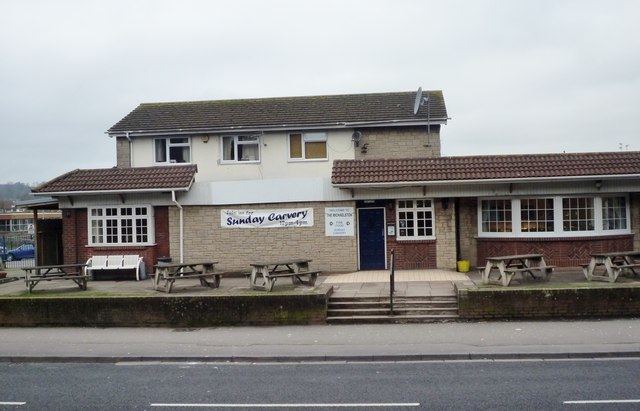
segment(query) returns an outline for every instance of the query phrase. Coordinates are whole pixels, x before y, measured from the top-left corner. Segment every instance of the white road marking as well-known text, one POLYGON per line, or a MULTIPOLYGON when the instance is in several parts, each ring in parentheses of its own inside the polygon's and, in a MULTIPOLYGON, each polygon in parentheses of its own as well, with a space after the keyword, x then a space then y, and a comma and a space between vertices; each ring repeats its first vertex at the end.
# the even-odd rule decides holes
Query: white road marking
POLYGON ((629 403, 640 403, 640 399, 612 399, 608 400, 582 400, 564 401, 563 404, 606 404, 629 403))
POLYGON ((15 406, 21 406, 26 404, 26 402, 6 402, 0 401, 0 405, 15 406))
POLYGON ((192 403, 151 403, 150 407, 185 407, 183 408, 192 407, 228 408, 320 408, 318 407, 327 408, 363 407, 365 408, 376 407, 419 407, 420 403, 414 403, 288 403, 276 404, 272 403, 260 404, 213 403, 208 404, 192 403))

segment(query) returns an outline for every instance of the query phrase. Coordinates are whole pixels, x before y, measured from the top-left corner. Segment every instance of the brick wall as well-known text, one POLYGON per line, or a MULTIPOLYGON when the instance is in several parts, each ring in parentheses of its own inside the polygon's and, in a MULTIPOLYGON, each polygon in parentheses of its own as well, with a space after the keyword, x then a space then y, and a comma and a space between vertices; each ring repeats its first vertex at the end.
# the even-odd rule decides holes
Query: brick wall
POLYGON ((440 141, 440 125, 432 125, 429 134, 425 126, 420 126, 396 128, 371 128, 359 129, 362 133, 362 138, 359 147, 355 147, 355 159, 393 158, 439 157, 441 152, 440 141), (366 149, 366 153, 362 152, 366 149))
POLYGON ((478 262, 484 262, 486 257, 500 255, 525 254, 535 253, 544 255, 547 264, 563 267, 573 267, 589 262, 591 254, 596 253, 622 251, 633 249, 634 235, 629 235, 581 238, 538 238, 534 239, 512 238, 493 239, 483 238, 478 238, 478 262))
POLYGON ((168 207, 154 207, 156 246, 126 246, 88 247, 87 209, 63 209, 63 255, 65 264, 84 263, 93 255, 106 255, 137 254, 143 257, 147 272, 151 273, 158 257, 170 255, 169 238, 168 207))
POLYGON ((116 137, 116 151, 117 167, 126 168, 131 167, 131 144, 126 137, 116 137))
MULTIPOLYGON (((354 202, 343 202, 325 202, 223 206, 184 206, 184 261, 208 259, 219 261, 219 268, 226 270, 249 270, 249 264, 258 260, 269 260, 293 257, 308 257, 312 259, 312 268, 328 272, 353 271, 357 269, 357 249, 356 236, 348 237, 325 237, 324 207, 356 206, 354 202), (314 225, 310 227, 270 228, 222 228, 220 221, 222 209, 266 209, 293 208, 312 207, 314 211, 314 225)), ((179 261, 179 210, 173 206, 169 211, 170 243, 171 256, 175 261, 179 261)))
POLYGON ((386 218, 386 224, 396 226, 396 236, 387 236, 387 255, 390 256, 391 250, 395 250, 396 269, 422 269, 445 268, 454 268, 456 263, 455 238, 455 214, 453 201, 450 201, 446 210, 442 208, 442 200, 438 199, 434 201, 435 227, 436 240, 397 240, 396 211, 396 200, 377 201, 376 206, 385 206, 386 218))

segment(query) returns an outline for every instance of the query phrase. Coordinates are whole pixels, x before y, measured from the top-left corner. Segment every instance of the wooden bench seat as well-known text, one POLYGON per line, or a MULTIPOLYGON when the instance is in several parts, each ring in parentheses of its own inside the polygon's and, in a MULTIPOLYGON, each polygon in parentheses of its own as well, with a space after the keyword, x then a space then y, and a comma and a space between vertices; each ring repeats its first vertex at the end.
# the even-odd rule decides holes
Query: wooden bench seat
POLYGON ((622 265, 614 265, 613 268, 615 269, 619 269, 640 268, 640 264, 624 264, 622 265))

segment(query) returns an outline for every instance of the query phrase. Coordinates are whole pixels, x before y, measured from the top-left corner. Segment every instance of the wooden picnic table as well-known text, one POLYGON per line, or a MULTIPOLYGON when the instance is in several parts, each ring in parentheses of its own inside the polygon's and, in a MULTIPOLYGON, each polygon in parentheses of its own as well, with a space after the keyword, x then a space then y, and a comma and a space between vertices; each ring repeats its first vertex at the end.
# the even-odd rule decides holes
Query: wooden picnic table
POLYGON ((256 262, 251 264, 252 270, 250 277, 250 285, 252 289, 264 290, 270 292, 273 288, 277 278, 290 277, 294 285, 302 285, 314 286, 318 275, 320 271, 309 271, 309 263, 313 260, 304 258, 293 258, 274 261, 270 261, 256 262), (258 283, 258 276, 262 276, 262 284, 258 283))
POLYGON ((623 251, 621 252, 597 253, 592 254, 589 264, 585 264, 581 266, 584 274, 588 281, 602 281, 615 282, 623 271, 629 271, 634 275, 640 275, 636 270, 640 269, 640 251, 623 251), (595 273, 598 267, 604 267, 604 272, 600 274, 595 273))
POLYGON ((160 281, 164 281, 164 287, 160 290, 170 293, 175 281, 181 279, 191 279, 195 278, 199 279, 201 285, 210 288, 218 288, 220 283, 220 278, 223 273, 214 271, 214 267, 217 261, 201 261, 196 262, 175 263, 155 265, 154 289, 159 290, 160 281), (211 282, 207 281, 207 277, 213 280, 211 282))
POLYGON ((71 280, 77 284, 81 290, 87 290, 87 283, 88 275, 86 275, 86 270, 87 264, 64 264, 62 265, 50 265, 27 267, 22 268, 25 272, 25 283, 27 288, 30 293, 36 285, 42 281, 71 280))
POLYGON ((497 270, 499 275, 497 283, 507 287, 515 275, 520 274, 523 280, 525 273, 530 275, 534 279, 541 279, 544 281, 548 281, 555 267, 547 265, 542 254, 523 254, 521 255, 514 255, 487 257, 482 279, 484 284, 488 284, 492 283, 490 276, 494 270, 497 270), (536 276, 536 271, 541 276, 536 276))

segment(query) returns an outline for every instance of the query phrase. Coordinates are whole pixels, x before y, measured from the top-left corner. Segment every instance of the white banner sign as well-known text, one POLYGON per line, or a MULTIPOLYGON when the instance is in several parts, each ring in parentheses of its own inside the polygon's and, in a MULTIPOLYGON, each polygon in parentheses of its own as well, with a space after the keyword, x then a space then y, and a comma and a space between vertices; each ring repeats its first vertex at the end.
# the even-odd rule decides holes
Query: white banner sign
POLYGON ((325 236, 354 236, 354 207, 333 207, 331 208, 325 208, 325 236))
POLYGON ((221 226, 224 228, 262 228, 285 227, 310 227, 314 225, 313 208, 299 208, 297 209, 276 209, 254 210, 221 210, 221 226))

